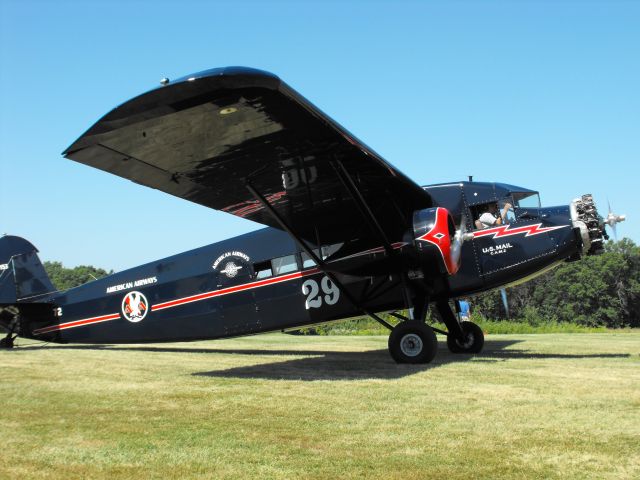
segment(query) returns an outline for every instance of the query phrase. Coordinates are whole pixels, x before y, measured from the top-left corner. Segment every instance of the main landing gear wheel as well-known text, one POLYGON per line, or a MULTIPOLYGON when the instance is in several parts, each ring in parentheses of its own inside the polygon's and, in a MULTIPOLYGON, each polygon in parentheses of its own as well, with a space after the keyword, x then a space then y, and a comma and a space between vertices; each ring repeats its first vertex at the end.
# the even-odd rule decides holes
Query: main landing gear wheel
POLYGON ((464 321, 460 324, 466 340, 462 343, 451 334, 447 335, 447 346, 452 353, 480 353, 484 344, 484 335, 481 328, 477 325, 468 321, 464 321))
POLYGON ((437 339, 433 330, 426 324, 416 321, 406 321, 396 326, 392 331, 389 337, 388 343, 389 351, 393 359, 398 363, 410 363, 415 364, 431 362, 435 356, 437 351, 437 339))

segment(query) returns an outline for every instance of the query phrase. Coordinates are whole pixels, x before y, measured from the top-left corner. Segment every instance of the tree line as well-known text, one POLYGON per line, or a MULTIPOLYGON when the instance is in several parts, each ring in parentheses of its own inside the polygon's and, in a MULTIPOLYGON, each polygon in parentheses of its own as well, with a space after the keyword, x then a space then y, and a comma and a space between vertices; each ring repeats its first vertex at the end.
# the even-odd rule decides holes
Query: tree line
MULTIPOLYGON (((603 254, 584 258, 579 261, 562 264, 556 268, 528 282, 506 289, 510 318, 532 323, 542 320, 546 321, 569 322, 587 326, 604 326, 609 328, 640 327, 640 248, 631 240, 626 238, 618 242, 608 241, 603 254)), ((507 316, 499 290, 478 295, 470 300, 477 314, 489 319, 505 319, 507 316)))
POLYGON ((53 261, 46 261, 43 264, 46 271, 55 288, 60 291, 69 289, 92 281, 108 275, 114 273, 113 270, 109 271, 92 266, 83 265, 70 268, 65 268, 61 262, 53 261))
MULTIPOLYGON (((626 238, 618 242, 609 241, 601 255, 587 257, 575 262, 565 263, 528 282, 506 288, 509 316, 506 311, 499 291, 487 292, 470 298, 472 315, 491 320, 501 320, 508 319, 533 325, 543 322, 572 323, 589 327, 605 326, 609 328, 640 327, 640 248, 631 240, 626 238)), ((64 290, 113 273, 93 266, 80 266, 66 269, 60 262, 45 262, 44 266, 57 289, 64 290)), ((359 320, 357 324, 369 329, 371 322, 359 320)))

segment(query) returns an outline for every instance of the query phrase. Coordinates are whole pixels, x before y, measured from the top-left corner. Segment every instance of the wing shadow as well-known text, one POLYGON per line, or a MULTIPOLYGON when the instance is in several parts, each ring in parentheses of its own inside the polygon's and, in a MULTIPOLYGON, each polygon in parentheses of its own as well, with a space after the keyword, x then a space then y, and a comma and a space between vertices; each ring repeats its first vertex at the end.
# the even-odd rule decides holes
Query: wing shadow
POLYGON ((548 359, 629 358, 631 354, 603 353, 585 354, 539 353, 518 349, 507 349, 521 340, 496 340, 488 338, 482 353, 478 355, 454 354, 449 352, 444 342, 440 339, 438 355, 431 364, 416 365, 398 364, 394 363, 386 349, 373 350, 361 352, 343 352, 326 350, 282 349, 257 349, 197 348, 149 345, 62 345, 24 346, 17 350, 57 349, 119 351, 117 350, 160 353, 209 354, 228 354, 266 357, 275 356, 294 357, 286 360, 247 366, 192 373, 193 376, 207 377, 282 380, 301 380, 305 381, 328 380, 397 379, 454 362, 460 363, 468 361, 496 363, 515 359, 548 359))
MULTIPOLYGON (((419 365, 397 364, 391 359, 387 350, 383 349, 360 352, 344 352, 328 351, 318 352, 299 350, 295 352, 295 356, 302 357, 283 361, 195 373, 192 375, 208 377, 314 381, 325 380, 397 379, 454 362, 461 362, 482 358, 482 361, 493 362, 498 360, 479 355, 451 354, 444 343, 440 342, 437 356, 432 363, 419 365)), ((518 342, 514 340, 487 340, 484 347, 488 357, 518 342)), ((262 351, 255 352, 260 355, 279 355, 278 351, 262 351)), ((240 350, 227 350, 226 353, 244 353, 240 350)), ((286 350, 284 354, 294 353, 286 350)))

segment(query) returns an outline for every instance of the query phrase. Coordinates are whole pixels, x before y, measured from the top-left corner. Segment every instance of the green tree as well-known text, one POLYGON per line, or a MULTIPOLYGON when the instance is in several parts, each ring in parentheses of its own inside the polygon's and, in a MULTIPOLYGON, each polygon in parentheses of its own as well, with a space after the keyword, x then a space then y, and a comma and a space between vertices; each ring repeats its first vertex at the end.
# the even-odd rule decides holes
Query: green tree
POLYGON ((83 265, 72 268, 65 268, 61 262, 47 262, 43 265, 56 289, 61 290, 66 290, 86 283, 113 273, 113 271, 106 272, 106 270, 92 266, 85 266, 83 265))
MULTIPOLYGON (((579 261, 562 264, 556 268, 526 283, 507 289, 510 314, 515 319, 525 320, 529 323, 540 321, 554 321, 571 322, 587 326, 603 326, 614 328, 629 326, 640 327, 640 247, 636 246, 632 240, 626 238, 618 242, 609 241, 602 255, 585 257, 579 261)), ((476 312, 488 318, 498 319, 506 317, 499 292, 495 291, 476 296, 473 301, 476 312)))

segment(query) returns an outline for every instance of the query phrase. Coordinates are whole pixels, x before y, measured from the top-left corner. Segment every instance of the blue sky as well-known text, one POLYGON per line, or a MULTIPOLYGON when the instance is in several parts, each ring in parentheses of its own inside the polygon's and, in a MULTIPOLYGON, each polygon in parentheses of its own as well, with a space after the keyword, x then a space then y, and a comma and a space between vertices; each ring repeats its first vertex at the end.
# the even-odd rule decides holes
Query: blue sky
POLYGON ((59 154, 102 115, 133 96, 157 86, 161 77, 175 78, 207 68, 231 65, 251 66, 274 72, 410 177, 422 184, 464 179, 472 173, 477 180, 501 181, 540 190, 544 205, 564 204, 584 193, 593 193, 603 212, 609 199, 616 212, 629 215, 618 232, 640 244, 640 94, 640 2, 591 1, 355 2, 258 2, 66 1, 48 2, 0 0, 0 231, 26 237, 38 247, 44 260, 61 260, 66 266, 89 264, 119 270, 259 228, 255 224, 187 202, 62 158, 59 154))

